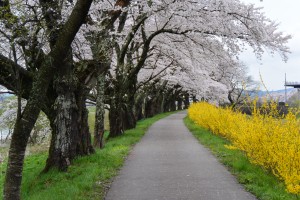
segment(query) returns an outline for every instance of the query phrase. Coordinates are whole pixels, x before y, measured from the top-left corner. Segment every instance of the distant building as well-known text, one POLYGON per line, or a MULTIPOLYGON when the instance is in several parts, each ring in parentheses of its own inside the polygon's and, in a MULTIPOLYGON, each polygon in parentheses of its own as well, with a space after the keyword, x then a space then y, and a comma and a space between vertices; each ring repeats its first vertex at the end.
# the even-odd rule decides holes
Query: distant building
POLYGON ((285 82, 285 87, 289 87, 300 88, 300 82, 285 82))

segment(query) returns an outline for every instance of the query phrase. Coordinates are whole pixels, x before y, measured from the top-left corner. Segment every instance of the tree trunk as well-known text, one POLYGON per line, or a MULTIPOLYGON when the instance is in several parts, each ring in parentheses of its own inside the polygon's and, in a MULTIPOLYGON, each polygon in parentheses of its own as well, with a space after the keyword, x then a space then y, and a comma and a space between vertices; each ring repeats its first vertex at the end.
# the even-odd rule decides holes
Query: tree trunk
POLYGON ((132 129, 136 127, 136 121, 133 110, 132 106, 128 106, 125 111, 122 116, 124 117, 122 119, 123 123, 123 127, 124 131, 130 129, 132 129))
POLYGON ((134 105, 135 106, 134 111, 135 118, 137 121, 143 119, 144 119, 145 116, 144 115, 143 111, 144 103, 144 99, 142 95, 136 97, 136 101, 134 105))
POLYGON ((165 94, 162 94, 162 99, 160 103, 160 113, 161 113, 165 112, 165 108, 166 100, 165 94))
POLYGON ((22 179, 22 174, 25 152, 29 136, 32 129, 37 119, 39 114, 39 110, 36 105, 31 104, 31 102, 24 110, 22 118, 17 120, 15 125, 14 130, 11 141, 9 152, 8 162, 7 166, 5 182, 4 187, 4 200, 20 200, 20 191, 22 179))
POLYGON ((53 130, 49 155, 44 171, 48 171, 51 167, 57 168, 61 171, 67 171, 68 167, 71 163, 71 161, 76 155, 76 146, 74 145, 76 138, 79 133, 78 123, 79 124, 78 118, 79 118, 78 107, 75 96, 76 84, 73 61, 72 57, 72 53, 70 50, 64 62, 62 67, 58 68, 57 72, 57 76, 54 82, 54 86, 57 94, 57 97, 53 105, 55 116, 50 116, 54 118, 49 121, 53 122, 52 126, 53 130))
POLYGON ((89 155, 95 152, 91 142, 91 135, 89 130, 88 119, 88 115, 89 111, 86 107, 86 102, 87 96, 90 90, 90 89, 83 85, 80 85, 80 88, 78 93, 76 93, 77 104, 79 109, 79 117, 77 121, 77 123, 79 130, 79 138, 76 138, 76 145, 77 143, 76 150, 76 155, 81 155, 81 156, 85 155, 89 155))
POLYGON ((157 94, 158 95, 153 98, 146 101, 145 110, 145 115, 147 118, 151 117, 155 115, 163 112, 162 109, 162 101, 163 97, 161 95, 157 94))
POLYGON ((52 167, 56 167, 62 171, 66 171, 68 167, 71 163, 71 161, 75 156, 75 152, 72 148, 72 142, 74 142, 75 138, 72 138, 78 133, 78 129, 75 123, 77 118, 78 118, 75 105, 76 105, 75 97, 73 92, 63 94, 59 94, 57 98, 55 103, 56 111, 56 116, 54 122, 54 134, 52 139, 51 148, 52 152, 50 152, 45 169, 46 171, 52 167))
POLYGON ((109 137, 114 137, 122 135, 124 132, 122 120, 123 111, 122 110, 121 102, 117 99, 116 98, 111 100, 109 115, 110 130, 109 137))
POLYGON ((104 147, 104 143, 103 139, 104 133, 104 124, 105 106, 104 102, 105 78, 105 74, 100 74, 97 78, 97 88, 96 107, 95 119, 94 138, 94 142, 93 146, 96 148, 100 148, 100 149, 104 147))
POLYGON ((177 105, 177 110, 182 110, 182 99, 180 96, 177 101, 178 102, 177 105))
POLYGON ((176 111, 176 102, 174 96, 171 97, 170 107, 170 111, 176 111))
POLYGON ((64 87, 61 82, 58 87, 61 91, 58 91, 58 96, 55 102, 55 109, 52 111, 53 115, 47 115, 49 119, 52 130, 52 135, 48 158, 44 169, 44 173, 48 171, 52 168, 56 168, 61 171, 66 171, 74 158, 78 157, 76 156, 88 155, 94 152, 94 151, 91 145, 91 139, 88 124, 88 112, 85 105, 86 93, 85 89, 83 87, 79 87, 76 91, 70 89, 69 85, 64 87))
POLYGON ((78 130, 77 126, 75 122, 78 117, 75 95, 74 91, 76 87, 75 81, 73 77, 73 72, 72 53, 70 52, 64 64, 64 68, 59 68, 58 73, 58 77, 55 82, 55 86, 57 94, 57 99, 55 100, 54 107, 56 115, 54 121, 54 127, 56 135, 55 134, 53 153, 49 155, 50 160, 47 160, 47 164, 46 168, 51 165, 55 166, 62 171, 66 171, 72 160, 75 156, 75 152, 72 148, 72 143, 75 139, 74 136, 78 135, 78 130))
POLYGON ((152 117, 154 115, 153 112, 154 114, 153 108, 154 110, 153 101, 152 99, 146 99, 145 108, 145 117, 148 118, 152 117))
POLYGON ((136 124, 136 119, 134 113, 134 106, 135 98, 134 100, 136 81, 135 82, 136 78, 134 80, 130 80, 130 82, 124 83, 124 78, 120 75, 118 79, 117 77, 118 83, 114 84, 113 92, 111 95, 110 113, 109 117, 110 123, 110 132, 109 137, 113 137, 118 136, 124 133, 125 130, 135 128, 136 124))
POLYGON ((170 110, 170 100, 168 99, 166 99, 164 106, 164 112, 169 112, 170 110))
POLYGON ((129 95, 128 99, 126 103, 124 103, 123 124, 124 130, 132 129, 136 127, 136 119, 134 113, 134 95, 129 95))
POLYGON ((46 92, 52 79, 56 69, 65 58, 67 56, 67 52, 76 34, 84 21, 92 2, 91 0, 87 0, 85 1, 77 1, 71 14, 65 24, 57 41, 57 45, 51 51, 42 63, 40 68, 35 77, 32 86, 29 98, 20 118, 16 122, 9 151, 8 162, 4 186, 4 200, 20 200, 20 191, 22 176, 23 163, 28 139, 39 114, 41 106, 45 100, 46 92))
POLYGON ((156 115, 162 113, 162 109, 160 108, 162 108, 161 103, 163 100, 162 96, 159 94, 157 94, 157 95, 154 102, 153 101, 154 110, 153 108, 154 112, 153 115, 156 115))
POLYGON ((29 136, 38 117, 40 112, 40 106, 44 100, 44 98, 46 93, 45 88, 47 89, 50 81, 48 77, 52 69, 46 66, 52 66, 47 62, 51 62, 49 58, 41 68, 34 81, 33 86, 31 90, 31 94, 30 98, 29 98, 20 118, 16 120, 9 151, 8 162, 5 180, 4 187, 4 200, 20 200, 20 190, 21 186, 23 165, 25 153, 26 148, 29 136))
POLYGON ((189 94, 186 94, 184 100, 184 109, 188 109, 190 103, 189 102, 189 94))
POLYGON ((198 101, 198 100, 194 94, 192 97, 193 103, 199 102, 198 101))

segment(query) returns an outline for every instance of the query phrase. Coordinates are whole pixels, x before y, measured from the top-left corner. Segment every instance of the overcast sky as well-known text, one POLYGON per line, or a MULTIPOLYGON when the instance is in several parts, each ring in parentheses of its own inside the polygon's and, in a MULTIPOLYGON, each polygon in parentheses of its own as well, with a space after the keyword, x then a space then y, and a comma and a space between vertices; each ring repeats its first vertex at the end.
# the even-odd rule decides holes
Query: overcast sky
MULTIPOLYGON (((280 23, 279 30, 285 33, 292 35, 293 38, 289 41, 289 46, 292 52, 289 56, 287 63, 283 62, 280 55, 276 54, 272 57, 267 51, 261 60, 258 60, 251 52, 251 51, 244 53, 240 56, 241 61, 242 61, 247 65, 249 69, 249 73, 255 80, 260 81, 259 72, 268 90, 275 90, 284 89, 284 76, 286 72, 287 77, 287 81, 295 81, 300 82, 300 22, 299 24, 300 16, 300 0, 262 0, 264 1, 256 0, 241 0, 242 2, 255 4, 258 7, 264 7, 263 11, 267 17, 280 23)), ((263 88, 260 89, 264 90, 263 88)))

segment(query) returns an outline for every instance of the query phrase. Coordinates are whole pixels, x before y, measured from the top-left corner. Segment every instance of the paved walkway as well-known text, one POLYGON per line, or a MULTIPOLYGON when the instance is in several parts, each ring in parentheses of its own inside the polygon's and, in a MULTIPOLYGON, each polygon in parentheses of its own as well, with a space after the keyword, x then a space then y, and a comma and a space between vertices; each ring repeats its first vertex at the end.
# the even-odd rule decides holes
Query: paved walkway
POLYGON ((133 149, 119 175, 114 181, 105 199, 108 200, 254 200, 257 198, 245 191, 241 185, 237 183, 236 179, 228 172, 226 168, 217 161, 207 149, 198 143, 198 142, 187 129, 184 125, 182 120, 186 114, 185 112, 179 112, 159 121, 152 125, 141 141, 133 149))

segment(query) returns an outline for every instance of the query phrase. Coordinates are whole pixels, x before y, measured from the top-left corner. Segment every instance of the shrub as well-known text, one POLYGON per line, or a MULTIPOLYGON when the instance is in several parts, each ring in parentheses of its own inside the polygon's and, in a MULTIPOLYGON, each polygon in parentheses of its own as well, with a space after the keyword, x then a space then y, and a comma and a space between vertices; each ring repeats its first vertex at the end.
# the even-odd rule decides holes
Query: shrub
POLYGON ((204 102, 200 102, 191 105, 188 111, 188 115, 194 122, 216 134, 226 138, 233 143, 226 148, 237 149, 243 150, 252 163, 259 165, 270 171, 276 176, 285 182, 288 193, 300 194, 300 143, 299 122, 293 112, 290 112, 286 115, 284 117, 279 114, 276 103, 264 104, 261 108, 257 108, 254 102, 254 104, 251 116, 238 112, 234 112, 231 108, 219 108, 204 102))

